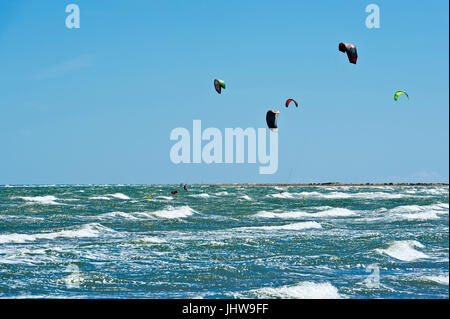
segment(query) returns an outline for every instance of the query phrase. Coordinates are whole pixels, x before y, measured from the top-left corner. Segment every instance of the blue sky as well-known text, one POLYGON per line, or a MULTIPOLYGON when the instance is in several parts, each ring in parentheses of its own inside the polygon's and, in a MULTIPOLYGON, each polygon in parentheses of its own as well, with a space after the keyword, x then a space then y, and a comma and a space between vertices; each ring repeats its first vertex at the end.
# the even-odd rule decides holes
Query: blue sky
POLYGON ((31 1, 5 0, 0 6, 0 184, 137 183, 329 182, 448 182, 449 170, 449 10, 447 1, 418 2, 408 1, 244 1, 240 0, 218 1, 137 1, 31 1), (172 164, 168 154, 174 142, 169 140, 170 131, 178 126, 192 130, 192 120, 201 119, 203 128, 265 127, 265 112, 270 109, 279 109, 279 169, 275 175, 258 175, 258 164, 172 164), (75 2, 81 10, 81 29, 67 29, 65 6, 75 2), (374 3, 380 7, 381 25, 379 29, 366 29, 366 5, 374 3), (357 65, 350 64, 344 54, 338 51, 339 41, 357 44, 359 57, 357 65), (214 78, 223 78, 228 86, 221 96, 211 86, 214 78), (300 104, 299 108, 283 108, 284 100, 293 96, 300 104), (392 100, 397 89, 407 90, 411 99, 392 100))

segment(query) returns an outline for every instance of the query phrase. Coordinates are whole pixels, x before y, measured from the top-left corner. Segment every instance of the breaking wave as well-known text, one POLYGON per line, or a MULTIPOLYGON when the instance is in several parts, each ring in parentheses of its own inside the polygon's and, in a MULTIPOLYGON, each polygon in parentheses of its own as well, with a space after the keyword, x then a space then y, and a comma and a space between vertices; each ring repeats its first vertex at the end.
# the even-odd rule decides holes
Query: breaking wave
POLYGON ((272 218, 292 219, 308 217, 308 218, 313 217, 311 218, 318 217, 342 217, 355 216, 356 214, 352 211, 348 209, 342 208, 332 208, 327 210, 319 212, 313 213, 309 213, 301 211, 294 211, 278 213, 265 211, 262 211, 256 214, 255 217, 272 218))
POLYGON ((244 230, 294 230, 315 229, 319 229, 323 227, 318 223, 313 221, 308 221, 310 222, 301 222, 283 225, 265 226, 264 226, 242 227, 237 229, 244 230))
POLYGON ((65 205, 57 202, 55 201, 59 199, 54 196, 50 195, 46 196, 42 196, 28 197, 18 197, 16 198, 20 198, 28 202, 31 202, 44 205, 65 205))
POLYGON ((153 216, 153 217, 169 219, 178 219, 187 217, 199 212, 186 205, 187 206, 175 207, 171 206, 167 206, 165 209, 151 212, 139 213, 141 215, 153 216))
POLYGON ((337 288, 328 282, 323 283, 307 282, 303 282, 293 285, 283 286, 275 288, 270 287, 262 288, 255 290, 250 291, 250 294, 258 297, 259 298, 264 298, 271 299, 275 298, 288 299, 339 299, 344 298, 339 293, 337 288))
POLYGON ((412 240, 406 241, 396 241, 391 244, 388 248, 384 249, 376 249, 376 251, 380 253, 385 254, 393 258, 404 261, 413 261, 418 259, 429 258, 429 256, 422 252, 415 249, 416 248, 420 248, 422 249, 426 247, 419 242, 412 240))
POLYGON ((73 229, 66 230, 62 230, 57 232, 41 233, 33 234, 20 234, 16 233, 10 234, 0 234, 0 243, 22 243, 44 239, 45 240, 51 240, 62 237, 65 238, 84 238, 97 237, 104 233, 110 232, 114 232, 113 230, 101 225, 97 223, 90 224, 86 224, 80 227, 73 229))

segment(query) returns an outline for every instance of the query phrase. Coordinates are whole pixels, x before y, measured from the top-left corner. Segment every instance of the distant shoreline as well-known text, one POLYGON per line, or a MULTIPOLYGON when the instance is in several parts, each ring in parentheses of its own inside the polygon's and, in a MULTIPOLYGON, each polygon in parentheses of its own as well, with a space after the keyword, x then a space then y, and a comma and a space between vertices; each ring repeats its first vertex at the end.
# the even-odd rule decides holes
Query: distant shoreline
POLYGON ((329 182, 324 183, 237 183, 233 184, 227 183, 221 184, 199 183, 187 183, 165 184, 0 184, 0 187, 62 187, 73 186, 77 187, 100 186, 172 186, 186 185, 197 186, 222 187, 273 187, 277 186, 308 187, 333 186, 356 186, 360 187, 362 186, 366 187, 377 186, 391 186, 395 187, 408 186, 436 186, 449 187, 449 183, 349 183, 329 182))
POLYGON ((230 187, 234 186, 245 187, 263 187, 286 186, 306 187, 327 186, 398 186, 444 186, 448 187, 450 183, 346 183, 330 182, 328 183, 317 183, 295 184, 291 183, 285 184, 209 184, 210 187, 230 187))

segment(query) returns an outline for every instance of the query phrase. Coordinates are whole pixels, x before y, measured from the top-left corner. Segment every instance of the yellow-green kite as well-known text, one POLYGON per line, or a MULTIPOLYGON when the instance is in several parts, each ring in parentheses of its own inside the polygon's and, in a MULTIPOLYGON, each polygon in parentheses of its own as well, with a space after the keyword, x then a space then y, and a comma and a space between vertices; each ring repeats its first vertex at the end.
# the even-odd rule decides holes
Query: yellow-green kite
POLYGON ((396 92, 395 92, 394 96, 394 100, 397 101, 397 100, 399 96, 399 95, 404 94, 408 97, 409 100, 409 97, 407 93, 407 92, 400 90, 396 92))

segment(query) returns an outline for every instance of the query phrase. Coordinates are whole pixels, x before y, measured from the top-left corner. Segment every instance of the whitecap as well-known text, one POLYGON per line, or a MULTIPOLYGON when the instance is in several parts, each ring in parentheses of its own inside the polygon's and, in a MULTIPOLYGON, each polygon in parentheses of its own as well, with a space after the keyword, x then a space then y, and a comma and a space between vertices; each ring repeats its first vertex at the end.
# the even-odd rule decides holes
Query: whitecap
POLYGON ((388 248, 384 249, 376 249, 377 252, 388 255, 396 259, 404 261, 413 261, 418 259, 429 258, 429 256, 413 248, 426 248, 420 242, 412 240, 408 240, 406 241, 396 241, 391 244, 388 248))
POLYGON ((119 211, 114 211, 116 212, 112 212, 99 215, 100 218, 115 218, 119 217, 127 219, 134 220, 139 219, 132 215, 132 214, 119 211))
POLYGON ((103 196, 95 196, 93 197, 89 197, 89 199, 94 200, 110 200, 111 198, 103 196))
POLYGON ((267 195, 267 197, 279 198, 284 199, 293 199, 294 197, 291 193, 287 192, 280 192, 282 193, 274 194, 267 195))
POLYGON ((331 208, 324 211, 314 213, 310 213, 302 211, 291 211, 278 213, 274 212, 262 211, 256 214, 255 213, 255 217, 274 218, 291 219, 307 217, 307 218, 324 217, 342 217, 355 216, 356 214, 352 211, 348 209, 342 208, 331 208))
POLYGON ((128 200, 131 198, 121 193, 116 193, 114 194, 109 194, 105 196, 108 196, 119 199, 128 200))
POLYGON ((97 237, 106 232, 112 232, 114 231, 97 223, 90 224, 86 224, 80 227, 73 229, 63 230, 56 232, 43 233, 29 234, 20 234, 16 233, 8 234, 0 234, 0 243, 23 243, 36 240, 43 239, 51 240, 57 238, 61 237, 68 238, 82 238, 97 237))
POLYGON ((274 298, 291 299, 339 299, 343 297, 338 293, 338 289, 328 282, 321 283, 309 282, 302 282, 297 284, 278 287, 275 288, 269 287, 262 288, 255 290, 250 291, 250 293, 255 295, 259 298, 265 298, 270 299, 274 298))
POLYGON ((238 228, 238 229, 243 230, 294 230, 315 229, 319 229, 323 227, 318 223, 313 221, 309 221, 307 222, 301 222, 289 224, 281 225, 265 226, 243 227, 238 228))
POLYGON ((449 285, 449 275, 441 275, 439 276, 424 276, 420 278, 427 281, 429 281, 434 282, 443 285, 449 285))
POLYGON ((312 192, 302 192, 296 194, 306 197, 314 197, 328 199, 348 199, 352 198, 361 199, 398 199, 406 197, 404 194, 396 194, 381 192, 362 192, 354 193, 332 192, 328 193, 312 192))
POLYGON ((198 194, 195 194, 189 195, 190 197, 199 198, 210 198, 210 195, 206 193, 202 193, 198 194))
POLYGON ((168 196, 158 196, 154 198, 157 199, 168 200, 172 200, 175 198, 168 196))
POLYGON ((441 204, 435 204, 431 205, 426 205, 422 206, 416 205, 407 205, 399 206, 394 208, 389 211, 391 213, 396 217, 401 219, 412 220, 430 220, 439 219, 438 214, 443 214, 448 213, 448 208, 446 208, 441 204))
POLYGON ((223 192, 218 192, 214 194, 217 196, 225 196, 229 195, 229 193, 225 191, 221 191, 223 192))
POLYGON ((25 197, 17 197, 15 198, 20 198, 28 202, 32 202, 45 205, 64 205, 55 201, 59 199, 54 196, 50 195, 48 195, 46 196, 45 196, 25 197))
POLYGON ((147 237, 143 237, 135 240, 133 241, 139 243, 144 243, 157 244, 166 242, 165 240, 158 237, 153 237, 145 236, 147 237))
POLYGON ((175 207, 171 206, 167 206, 165 209, 151 212, 138 213, 141 215, 151 216, 156 217, 170 219, 175 219, 184 218, 192 215, 199 212, 186 205, 187 206, 175 207))

